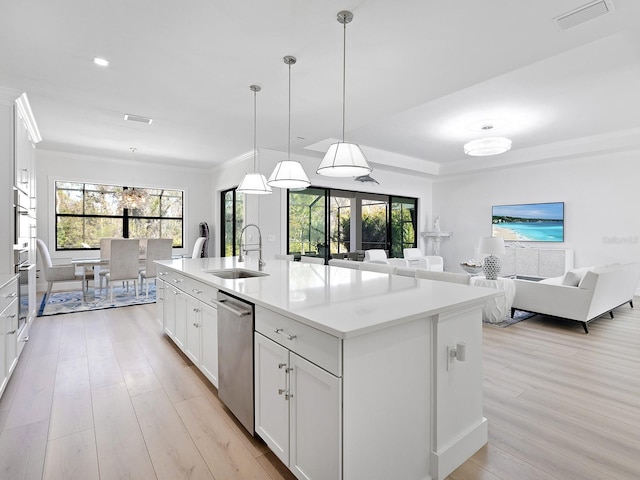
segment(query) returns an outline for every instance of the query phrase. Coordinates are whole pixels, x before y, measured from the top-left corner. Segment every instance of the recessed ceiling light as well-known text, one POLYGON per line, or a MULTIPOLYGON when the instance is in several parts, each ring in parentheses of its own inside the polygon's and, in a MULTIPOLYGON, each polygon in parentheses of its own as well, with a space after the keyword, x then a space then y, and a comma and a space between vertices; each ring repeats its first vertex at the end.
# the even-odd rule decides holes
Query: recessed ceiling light
POLYGON ((125 120, 143 123, 150 124, 153 122, 152 118, 136 115, 129 114, 125 114, 124 117, 125 120))
POLYGON ((94 63, 95 64, 100 66, 105 67, 109 66, 109 60, 99 57, 94 57, 93 61, 94 63))

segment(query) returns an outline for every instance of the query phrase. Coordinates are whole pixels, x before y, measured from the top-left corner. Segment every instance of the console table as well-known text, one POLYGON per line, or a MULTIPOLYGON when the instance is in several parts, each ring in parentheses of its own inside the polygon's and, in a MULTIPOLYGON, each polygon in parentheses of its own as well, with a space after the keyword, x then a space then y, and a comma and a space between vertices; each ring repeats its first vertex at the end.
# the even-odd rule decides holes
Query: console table
POLYGON ((440 255, 440 243, 443 238, 449 238, 452 234, 452 232, 430 231, 425 232, 421 232, 423 237, 431 238, 433 242, 433 255, 440 255))

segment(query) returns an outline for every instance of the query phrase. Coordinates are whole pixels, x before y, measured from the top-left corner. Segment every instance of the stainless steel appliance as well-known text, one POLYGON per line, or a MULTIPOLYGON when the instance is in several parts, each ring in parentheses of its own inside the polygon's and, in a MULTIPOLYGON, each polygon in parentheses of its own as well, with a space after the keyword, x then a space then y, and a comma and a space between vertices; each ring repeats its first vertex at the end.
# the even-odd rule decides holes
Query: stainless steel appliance
POLYGON ((30 204, 28 196, 15 186, 13 191, 14 195, 13 205, 14 209, 14 250, 20 250, 28 247, 29 242, 31 219, 29 212, 29 204, 30 204))
POLYGON ((218 313, 218 395, 221 400, 252 435, 254 434, 254 350, 253 346, 254 318, 254 305, 227 294, 219 292, 217 297, 218 313))

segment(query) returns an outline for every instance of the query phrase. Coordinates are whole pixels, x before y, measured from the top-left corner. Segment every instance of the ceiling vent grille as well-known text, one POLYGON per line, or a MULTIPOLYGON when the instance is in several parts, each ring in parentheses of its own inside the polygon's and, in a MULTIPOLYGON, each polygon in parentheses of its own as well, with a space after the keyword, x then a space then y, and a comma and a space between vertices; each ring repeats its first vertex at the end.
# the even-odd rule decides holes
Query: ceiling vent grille
POLYGON ((142 116, 129 114, 125 114, 124 117, 125 120, 143 123, 147 124, 151 124, 153 120, 151 118, 142 116))
POLYGON ((554 19, 558 27, 562 30, 566 30, 574 27, 606 14, 612 10, 611 2, 606 0, 596 0, 565 14, 559 16, 554 19))

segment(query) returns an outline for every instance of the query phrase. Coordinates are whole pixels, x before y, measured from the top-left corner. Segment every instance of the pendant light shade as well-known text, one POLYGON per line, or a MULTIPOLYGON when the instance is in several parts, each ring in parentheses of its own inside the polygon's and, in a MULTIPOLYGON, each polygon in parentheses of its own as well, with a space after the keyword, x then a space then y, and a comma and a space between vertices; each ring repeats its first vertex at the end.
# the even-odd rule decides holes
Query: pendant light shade
POLYGON ((284 57, 283 62, 289 66, 289 109, 288 116, 289 120, 288 125, 288 147, 287 160, 278 162, 267 183, 270 186, 281 188, 286 188, 296 190, 302 190, 310 185, 309 179, 300 163, 296 161, 291 160, 290 156, 291 136, 291 66, 297 62, 296 58, 288 55, 284 57))
POLYGON ((256 98, 257 94, 261 89, 261 87, 257 85, 251 85, 250 90, 254 92, 254 137, 253 160, 253 173, 247 173, 236 190, 238 193, 249 194, 271 194, 272 190, 267 183, 264 175, 257 172, 256 167, 257 148, 256 145, 257 102, 256 98))
POLYGON ((351 177, 369 174, 373 170, 370 166, 364 154, 357 144, 347 143, 344 141, 345 133, 345 109, 346 87, 346 25, 353 20, 353 14, 348 11, 342 11, 337 14, 337 19, 339 23, 343 24, 344 30, 343 55, 343 112, 342 142, 335 143, 331 145, 317 169, 315 172, 321 175, 335 177, 351 177))
POLYGON ((512 143, 510 139, 502 137, 492 137, 488 138, 483 138, 471 141, 464 145, 464 153, 471 156, 487 156, 501 154, 511 149, 512 143))
POLYGON ((369 174, 372 170, 359 146, 356 144, 341 142, 331 144, 317 170, 317 173, 325 176, 338 177, 354 177, 369 174))

